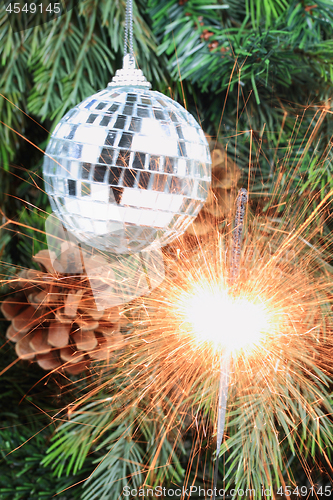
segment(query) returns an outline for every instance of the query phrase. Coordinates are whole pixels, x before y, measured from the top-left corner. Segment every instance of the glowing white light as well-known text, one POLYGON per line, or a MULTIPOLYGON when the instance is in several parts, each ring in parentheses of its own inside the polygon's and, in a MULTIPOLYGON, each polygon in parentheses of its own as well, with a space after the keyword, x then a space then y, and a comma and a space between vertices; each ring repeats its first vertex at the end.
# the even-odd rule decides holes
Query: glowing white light
POLYGON ((270 325, 268 312, 263 304, 259 302, 252 301, 244 297, 233 297, 229 295, 227 291, 220 288, 207 288, 198 286, 183 300, 185 321, 189 323, 196 337, 199 342, 208 342, 213 344, 217 347, 225 348, 231 351, 242 349, 254 348, 260 344, 268 330, 270 325))

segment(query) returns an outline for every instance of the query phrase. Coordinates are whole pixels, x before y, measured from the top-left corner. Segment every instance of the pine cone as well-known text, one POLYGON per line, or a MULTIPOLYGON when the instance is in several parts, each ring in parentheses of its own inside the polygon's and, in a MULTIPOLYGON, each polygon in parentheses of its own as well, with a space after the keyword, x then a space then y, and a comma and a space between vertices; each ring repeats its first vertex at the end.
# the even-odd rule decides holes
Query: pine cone
POLYGON ((191 235, 196 236, 203 236, 209 233, 215 227, 217 222, 227 216, 233 209, 235 200, 237 193, 236 186, 241 174, 240 170, 236 164, 227 154, 225 147, 221 144, 211 140, 206 136, 210 144, 212 163, 212 181, 210 190, 205 204, 198 216, 189 227, 186 232, 191 235))
POLYGON ((49 250, 41 250, 33 259, 39 264, 41 271, 31 269, 20 272, 15 278, 13 282, 21 291, 12 294, 2 302, 1 310, 6 319, 12 322, 6 332, 7 339, 15 343, 15 349, 18 357, 22 359, 35 360, 44 370, 56 370, 62 368, 71 374, 77 374, 87 368, 92 360, 102 360, 109 359, 115 356, 115 352, 123 347, 125 343, 119 328, 123 320, 119 306, 103 311, 97 310, 92 294, 89 281, 85 275, 79 275, 67 274, 64 259, 59 263, 51 262, 49 250))

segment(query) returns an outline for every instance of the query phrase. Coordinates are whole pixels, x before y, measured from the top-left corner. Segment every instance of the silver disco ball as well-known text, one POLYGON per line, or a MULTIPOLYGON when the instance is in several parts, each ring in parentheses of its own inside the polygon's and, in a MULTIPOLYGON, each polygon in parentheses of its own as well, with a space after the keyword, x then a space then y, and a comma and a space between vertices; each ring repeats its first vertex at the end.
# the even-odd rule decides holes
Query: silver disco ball
POLYGON ((157 91, 151 91, 140 70, 120 70, 107 88, 88 98, 67 113, 55 128, 46 150, 43 168, 46 192, 49 196, 52 208, 66 228, 82 242, 101 250, 116 253, 130 253, 168 243, 180 235, 195 218, 207 197, 211 178, 211 162, 209 148, 204 133, 194 118, 181 105, 157 91))

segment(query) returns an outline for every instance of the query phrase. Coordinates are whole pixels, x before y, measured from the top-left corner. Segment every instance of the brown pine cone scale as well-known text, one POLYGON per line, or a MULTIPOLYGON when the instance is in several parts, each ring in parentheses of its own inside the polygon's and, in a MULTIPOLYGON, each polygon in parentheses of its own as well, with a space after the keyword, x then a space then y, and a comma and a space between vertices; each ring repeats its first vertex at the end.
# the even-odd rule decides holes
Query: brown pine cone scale
POLYGON ((33 258, 41 268, 41 272, 33 269, 21 271, 12 281, 14 288, 21 290, 12 294, 1 303, 1 310, 6 320, 11 321, 6 333, 7 340, 15 343, 15 350, 18 357, 25 360, 34 360, 45 370, 52 371, 63 369, 68 373, 75 375, 86 369, 92 360, 114 360, 117 352, 124 348, 125 341, 120 329, 123 319, 119 306, 105 310, 98 310, 95 305, 88 278, 84 275, 72 275, 66 272, 65 262, 54 264, 47 250, 43 250, 33 258))

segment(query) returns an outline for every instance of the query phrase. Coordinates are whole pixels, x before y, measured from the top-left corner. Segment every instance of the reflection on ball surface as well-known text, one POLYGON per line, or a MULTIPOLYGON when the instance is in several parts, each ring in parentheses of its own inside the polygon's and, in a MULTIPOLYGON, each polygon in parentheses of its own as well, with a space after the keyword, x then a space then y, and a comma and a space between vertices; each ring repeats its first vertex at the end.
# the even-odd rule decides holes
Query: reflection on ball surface
POLYGON ((181 234, 196 216, 207 197, 211 175, 211 162, 208 144, 202 130, 194 118, 179 104, 161 93, 136 86, 109 87, 83 101, 64 116, 55 129, 47 146, 43 169, 45 185, 53 209, 66 228, 82 242, 102 250, 117 253, 129 253, 169 242, 181 234))

